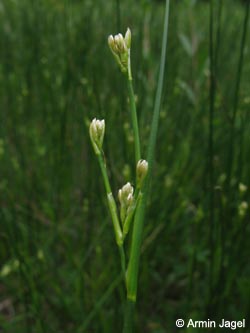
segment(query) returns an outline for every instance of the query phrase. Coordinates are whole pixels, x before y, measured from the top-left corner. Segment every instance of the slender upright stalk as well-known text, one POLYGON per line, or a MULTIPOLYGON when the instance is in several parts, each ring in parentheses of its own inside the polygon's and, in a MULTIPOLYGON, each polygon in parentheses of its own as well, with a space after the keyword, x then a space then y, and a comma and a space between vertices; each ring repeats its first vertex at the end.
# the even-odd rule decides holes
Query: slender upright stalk
POLYGON ((247 30, 249 18, 250 1, 247 2, 246 8, 245 17, 243 25, 243 30, 240 49, 240 53, 236 81, 236 85, 234 97, 233 108, 231 123, 231 129, 229 146, 228 165, 227 182, 228 188, 228 190, 230 186, 233 167, 234 159, 234 152, 235 130, 235 124, 239 101, 239 94, 241 79, 244 60, 244 53, 246 42, 247 30))
MULTIPOLYGON (((140 142, 138 124, 137 115, 135 99, 133 87, 132 77, 131 70, 131 66, 129 62, 128 71, 128 85, 129 99, 130 103, 131 117, 133 129, 135 144, 135 165, 141 159, 141 155, 140 142)), ((129 59, 130 61, 130 56, 129 59)))
POLYGON ((131 301, 127 299, 125 311, 124 325, 123 329, 123 333, 129 333, 133 332, 134 320, 134 314, 135 306, 135 302, 131 301))
POLYGON ((218 58, 220 46, 221 38, 221 23, 222 19, 223 5, 223 0, 219 0, 218 5, 219 6, 218 10, 217 21, 216 38, 215 54, 214 58, 215 70, 217 74, 218 68, 218 58))
POLYGON ((130 104, 131 114, 132 123, 134 135, 135 145, 135 163, 137 163, 140 159, 141 158, 140 145, 139 133, 137 115, 136 109, 135 98, 133 88, 132 79, 128 79, 128 87, 130 104))
POLYGON ((162 42, 162 49, 159 76, 152 122, 147 159, 149 163, 148 173, 141 192, 141 197, 138 203, 138 206, 136 210, 133 229, 131 250, 126 279, 127 285, 127 304, 123 333, 132 333, 134 311, 137 295, 138 276, 141 244, 146 204, 149 193, 149 187, 151 176, 154 156, 156 140, 158 128, 160 109, 163 85, 164 77, 168 30, 169 14, 169 6, 170 0, 166 0, 163 37, 162 42))
MULTIPOLYGON (((219 289, 220 291, 223 285, 224 271, 224 241, 225 237, 223 213, 222 212, 221 196, 221 192, 217 190, 217 195, 215 201, 218 207, 218 219, 215 235, 214 245, 216 243, 216 250, 213 246, 214 253, 220 253, 218 256, 219 263, 217 267, 218 271, 215 273, 217 274, 216 283, 214 287, 213 292, 217 291, 218 297, 216 300, 216 303, 213 304, 214 311, 219 317, 220 305, 223 298, 220 294, 219 289)), ((223 0, 219 0, 217 6, 217 16, 216 14, 217 22, 217 26, 215 35, 214 48, 214 58, 213 62, 214 68, 214 72, 216 75, 214 82, 215 87, 215 91, 217 91, 218 76, 220 71, 219 60, 219 54, 221 43, 221 28, 222 24, 223 4, 224 4, 223 0)), ((210 297, 209 302, 210 304, 211 295, 212 291, 210 291, 210 297)), ((212 249, 212 240, 210 246, 212 249)))
POLYGON ((111 188, 108 177, 107 172, 106 166, 103 157, 101 153, 97 155, 98 160, 101 170, 107 195, 108 203, 109 208, 112 219, 117 245, 118 245, 121 261, 121 265, 122 271, 125 277, 126 262, 125 264, 125 255, 123 245, 123 239, 122 232, 117 212, 117 207, 112 193, 111 188))
POLYGON ((215 96, 215 83, 214 60, 214 40, 213 36, 214 30, 214 11, 213 0, 210 0, 210 6, 209 29, 209 47, 210 69, 210 78, 209 115, 209 145, 208 149, 209 181, 209 235, 210 260, 209 267, 209 303, 211 300, 212 291, 213 285, 213 267, 214 235, 214 160, 214 118, 215 96))
POLYGON ((117 213, 117 209, 116 205, 111 189, 109 181, 105 164, 103 158, 101 154, 97 155, 103 178, 107 195, 109 208, 113 223, 116 239, 118 246, 121 242, 122 237, 122 233, 119 220, 117 213))

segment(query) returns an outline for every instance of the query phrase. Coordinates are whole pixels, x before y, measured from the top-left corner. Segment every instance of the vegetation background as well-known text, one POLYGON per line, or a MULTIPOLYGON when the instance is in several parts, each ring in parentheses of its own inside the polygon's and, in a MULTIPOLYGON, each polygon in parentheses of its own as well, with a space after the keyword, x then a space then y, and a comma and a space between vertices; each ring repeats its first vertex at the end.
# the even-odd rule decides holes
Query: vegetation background
MULTIPOLYGON (((109 333, 121 331, 124 294, 119 275, 119 260, 110 219, 107 209, 103 184, 88 136, 88 124, 93 117, 106 119, 105 151, 112 185, 115 193, 131 176, 133 162, 133 140, 128 109, 126 85, 114 62, 107 45, 107 37, 110 33, 125 32, 128 25, 132 31, 132 63, 141 134, 145 150, 149 133, 158 71, 163 21, 164 3, 160 1, 46 0, 0 0, 0 7, 0 279, 0 331, 4 333, 109 333)), ((238 320, 250 318, 250 227, 249 223, 250 185, 250 92, 249 1, 223 0, 213 1, 177 0, 171 2, 166 74, 151 198, 148 208, 142 252, 136 322, 137 332, 163 333, 168 332, 196 332, 196 329, 175 329, 176 318, 203 320, 208 318, 238 320)))

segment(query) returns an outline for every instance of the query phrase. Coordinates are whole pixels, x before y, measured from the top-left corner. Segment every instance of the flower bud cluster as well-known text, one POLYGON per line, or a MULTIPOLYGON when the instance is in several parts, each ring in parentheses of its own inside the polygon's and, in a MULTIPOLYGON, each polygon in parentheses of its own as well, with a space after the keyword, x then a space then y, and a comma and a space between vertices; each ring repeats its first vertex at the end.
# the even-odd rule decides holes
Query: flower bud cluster
POLYGON ((114 36, 112 35, 111 34, 108 38, 108 42, 110 49, 114 56, 123 73, 128 73, 130 64, 130 57, 131 37, 131 32, 129 28, 128 28, 126 32, 125 37, 120 33, 114 36))
POLYGON ((118 197, 121 207, 120 213, 122 222, 123 224, 125 220, 130 211, 130 210, 133 206, 134 200, 134 189, 132 185, 129 182, 121 188, 118 192, 118 197))
POLYGON ((90 138, 95 152, 96 154, 100 154, 102 148, 105 130, 105 120, 99 120, 95 118, 94 118, 91 123, 89 129, 90 138))

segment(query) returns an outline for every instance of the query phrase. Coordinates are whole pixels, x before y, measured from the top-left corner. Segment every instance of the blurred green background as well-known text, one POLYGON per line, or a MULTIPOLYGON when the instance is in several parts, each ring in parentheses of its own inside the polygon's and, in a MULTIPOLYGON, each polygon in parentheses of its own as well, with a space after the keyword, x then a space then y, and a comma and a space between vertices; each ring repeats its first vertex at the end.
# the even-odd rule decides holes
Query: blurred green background
MULTIPOLYGON (((160 56, 164 8, 164 1, 42 0, 0 0, 0 333, 72 333, 121 332, 124 295, 123 286, 119 276, 119 259, 106 203, 104 187, 88 135, 88 124, 93 117, 106 119, 106 133, 104 147, 114 193, 133 176, 133 143, 125 80, 115 64, 107 45, 107 35, 132 28, 132 65, 144 156, 149 135, 160 56)), ((250 227, 249 223, 250 183, 250 37, 248 19, 249 1, 213 0, 213 22, 211 35, 210 1, 172 0, 170 8, 170 22, 165 81, 156 156, 150 201, 147 212, 140 270, 139 291, 136 320, 136 332, 164 333, 169 332, 204 332, 198 329, 175 329, 176 318, 204 320, 208 318, 238 320, 250 316, 250 227)))

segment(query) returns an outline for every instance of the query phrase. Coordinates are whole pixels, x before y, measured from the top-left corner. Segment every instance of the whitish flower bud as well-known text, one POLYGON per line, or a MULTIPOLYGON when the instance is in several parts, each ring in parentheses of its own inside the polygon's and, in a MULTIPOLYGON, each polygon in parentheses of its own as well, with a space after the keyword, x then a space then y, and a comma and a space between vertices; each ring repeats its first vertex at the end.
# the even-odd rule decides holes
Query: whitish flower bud
POLYGON ((136 171, 137 176, 137 180, 139 188, 142 186, 144 180, 146 175, 147 175, 148 169, 148 162, 146 160, 142 160, 142 159, 138 161, 136 171))
POLYGON ((97 120, 96 118, 94 119, 93 119, 90 125, 89 130, 90 137, 94 150, 96 154, 100 154, 100 152, 102 148, 105 130, 105 121, 103 120, 97 120))
POLYGON ((124 37, 126 45, 129 50, 131 47, 131 31, 128 27, 125 35, 125 39, 124 37))
POLYGON ((118 33, 116 36, 115 34, 114 40, 116 45, 118 46, 119 44, 120 38, 118 33))
POLYGON ((124 223, 125 219, 129 212, 130 207, 132 207, 134 200, 134 195, 133 197, 134 189, 133 187, 129 182, 121 188, 118 192, 118 196, 120 203, 121 206, 120 213, 122 223, 124 223))
POLYGON ((120 33, 114 36, 110 35, 108 38, 108 43, 111 50, 116 60, 120 67, 122 72, 127 73, 131 76, 130 63, 130 54, 131 36, 131 32, 129 28, 128 28, 124 38, 121 33, 120 33))
POLYGON ((133 199, 133 195, 134 194, 130 193, 127 198, 127 203, 129 207, 132 203, 134 198, 133 199))
POLYGON ((110 48, 114 53, 115 51, 115 43, 114 39, 112 35, 111 34, 108 38, 108 43, 110 48))

